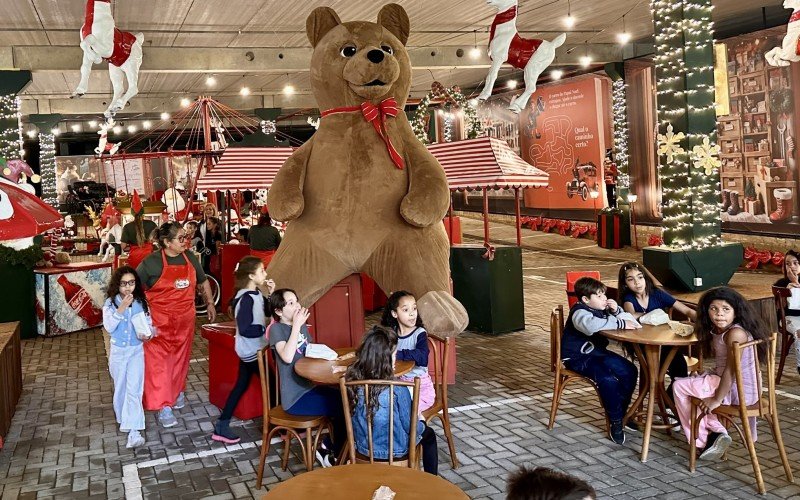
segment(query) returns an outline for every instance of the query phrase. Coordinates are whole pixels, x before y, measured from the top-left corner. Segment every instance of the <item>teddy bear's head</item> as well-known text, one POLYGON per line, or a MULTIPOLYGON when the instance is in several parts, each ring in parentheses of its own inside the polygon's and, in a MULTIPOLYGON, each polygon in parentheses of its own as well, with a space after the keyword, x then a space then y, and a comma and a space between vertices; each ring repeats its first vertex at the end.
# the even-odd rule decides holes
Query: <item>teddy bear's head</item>
POLYGON ((404 107, 411 84, 411 65, 405 46, 408 39, 410 26, 408 17, 404 9, 396 4, 388 4, 379 11, 377 23, 363 21, 342 23, 333 9, 326 7, 316 8, 307 19, 307 34, 313 48, 310 77, 313 91, 320 110, 349 106, 358 106, 366 100, 376 104, 387 97, 394 97, 400 109, 404 107))

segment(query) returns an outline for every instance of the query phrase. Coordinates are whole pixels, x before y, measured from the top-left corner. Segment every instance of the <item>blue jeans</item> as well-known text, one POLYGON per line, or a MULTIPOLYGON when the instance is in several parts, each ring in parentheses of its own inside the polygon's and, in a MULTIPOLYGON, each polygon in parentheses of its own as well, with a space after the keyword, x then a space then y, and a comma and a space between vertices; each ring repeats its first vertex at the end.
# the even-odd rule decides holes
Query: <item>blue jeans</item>
POLYGON ((340 390, 324 386, 316 386, 298 399, 290 408, 284 410, 291 415, 304 416, 309 416, 320 415, 327 416, 331 421, 333 427, 334 437, 332 444, 334 453, 337 458, 341 450, 342 446, 346 441, 346 424, 344 420, 344 413, 340 390))
POLYGON ((637 370, 634 364, 623 357, 605 349, 596 349, 591 352, 568 359, 564 363, 567 368, 591 379, 597 384, 602 402, 609 419, 613 422, 622 420, 629 405, 636 385, 637 377, 637 370))

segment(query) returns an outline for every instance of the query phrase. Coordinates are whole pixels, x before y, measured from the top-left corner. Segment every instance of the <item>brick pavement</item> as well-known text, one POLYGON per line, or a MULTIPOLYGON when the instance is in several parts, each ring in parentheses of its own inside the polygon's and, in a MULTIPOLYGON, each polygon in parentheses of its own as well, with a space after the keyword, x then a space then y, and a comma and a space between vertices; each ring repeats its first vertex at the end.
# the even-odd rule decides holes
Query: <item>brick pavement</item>
MULTIPOLYGON (((502 499, 507 474, 522 464, 551 466, 588 480, 602 497, 626 499, 655 498, 751 498, 756 495, 748 455, 736 436, 728 461, 701 465, 693 475, 687 472, 687 446, 683 439, 654 431, 648 463, 637 460, 642 436, 633 432, 624 446, 616 446, 603 435, 603 417, 594 391, 576 384, 565 393, 554 430, 546 430, 552 386, 547 328, 550 308, 564 301, 564 272, 569 269, 599 269, 604 280, 614 281, 619 263, 637 257, 633 250, 610 251, 594 247, 591 241, 525 231, 523 261, 526 304, 526 330, 497 337, 466 332, 458 339, 458 379, 450 391, 453 427, 461 468, 450 469, 446 443, 439 434, 440 474, 474 498, 502 499)), ((123 498, 181 498, 250 498, 266 491, 254 489, 261 421, 234 422, 243 443, 229 448, 209 440, 218 409, 208 403, 206 341, 197 335, 189 375, 187 408, 176 412, 180 424, 172 429, 158 429, 153 413, 147 416, 146 446, 134 452, 125 449, 125 436, 117 431, 110 399, 112 386, 105 364, 105 350, 99 329, 67 336, 23 341, 24 392, 0 458, 0 498, 123 498)), ((791 463, 800 464, 800 382, 791 357, 778 399, 784 438, 791 463)), ((766 425, 761 425, 758 451, 770 498, 800 498, 800 486, 786 484, 777 453, 766 425)), ((264 475, 267 488, 306 469, 293 455, 287 471, 280 470, 278 453, 272 448, 264 475)), ((492 223, 492 241, 514 241, 514 227, 492 223)), ((465 240, 478 242, 483 233, 480 222, 464 219, 465 240)))

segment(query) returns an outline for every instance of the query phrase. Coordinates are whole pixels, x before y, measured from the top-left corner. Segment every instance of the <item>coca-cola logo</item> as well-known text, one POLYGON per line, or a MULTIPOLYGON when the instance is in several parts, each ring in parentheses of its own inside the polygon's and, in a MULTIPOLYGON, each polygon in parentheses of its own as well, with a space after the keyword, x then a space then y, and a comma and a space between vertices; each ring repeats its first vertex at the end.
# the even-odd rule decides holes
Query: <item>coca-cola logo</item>
POLYGON ((91 298, 86 290, 81 287, 78 292, 68 301, 68 305, 76 311, 78 311, 82 309, 86 303, 91 301, 91 298))
POLYGON ((180 290, 188 288, 190 285, 190 281, 187 279, 179 279, 175 280, 175 289, 180 290))

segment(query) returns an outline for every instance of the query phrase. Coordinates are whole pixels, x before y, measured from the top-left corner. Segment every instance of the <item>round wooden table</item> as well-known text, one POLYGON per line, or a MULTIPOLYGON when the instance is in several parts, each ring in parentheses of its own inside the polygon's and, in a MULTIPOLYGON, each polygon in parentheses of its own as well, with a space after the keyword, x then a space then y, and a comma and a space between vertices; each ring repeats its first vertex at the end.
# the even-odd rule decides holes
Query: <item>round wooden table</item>
POLYGON ((404 467, 381 464, 354 464, 325 468, 318 468, 311 472, 301 474, 279 484, 264 495, 264 498, 297 500, 309 498, 323 498, 330 500, 370 499, 375 491, 381 486, 386 486, 396 492, 395 500, 426 498, 434 498, 438 500, 459 500, 469 498, 466 494, 453 484, 439 477, 417 470, 404 467))
POLYGON ((599 333, 612 340, 631 343, 642 368, 641 373, 645 376, 644 384, 640 384, 639 395, 627 411, 623 421, 626 422, 638 412, 645 397, 649 394, 654 397, 648 397, 641 455, 641 462, 646 462, 648 454, 650 437, 653 425, 654 404, 658 401, 661 412, 661 416, 667 430, 671 427, 668 421, 664 405, 668 406, 673 410, 673 415, 677 415, 674 404, 664 388, 664 379, 669 366, 680 346, 689 346, 698 342, 694 334, 685 337, 676 335, 668 325, 643 325, 643 329, 627 330, 606 330, 599 333), (661 347, 670 347, 669 352, 663 363, 660 363, 661 347))
MULTIPOLYGON (((319 385, 338 385, 340 378, 344 375, 344 371, 338 372, 333 372, 333 366, 348 366, 355 362, 355 356, 339 361, 331 361, 320 359, 304 357, 298 360, 295 364, 295 372, 299 375, 319 385)), ((412 370, 414 366, 414 362, 397 360, 395 367, 395 375, 400 376, 405 374, 412 370)), ((354 352, 356 348, 337 348, 335 350, 339 356, 349 353, 354 352)))

